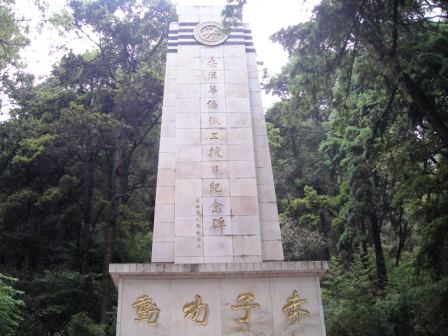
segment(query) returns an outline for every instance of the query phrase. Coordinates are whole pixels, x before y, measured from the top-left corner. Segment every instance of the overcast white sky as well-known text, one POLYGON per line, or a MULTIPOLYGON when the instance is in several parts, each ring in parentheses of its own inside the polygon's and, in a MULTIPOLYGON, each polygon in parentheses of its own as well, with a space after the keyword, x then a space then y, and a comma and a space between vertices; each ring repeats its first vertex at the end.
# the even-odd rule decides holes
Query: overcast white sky
MULTIPOLYGON (((244 13, 244 22, 251 24, 254 42, 257 52, 258 60, 265 64, 261 67, 266 67, 270 75, 276 74, 287 61, 287 56, 279 44, 275 44, 270 41, 270 36, 282 28, 305 21, 309 18, 314 7, 321 0, 248 0, 244 13)), ((38 11, 33 6, 29 0, 16 0, 16 7, 23 17, 31 20, 31 45, 23 51, 28 70, 37 76, 43 78, 50 73, 52 65, 56 62, 62 54, 57 47, 65 43, 76 51, 81 52, 88 48, 88 42, 68 42, 59 37, 54 30, 44 29, 39 32, 33 31, 33 27, 40 18, 38 11)), ((181 5, 226 5, 226 0, 172 0, 173 3, 181 5)), ((51 5, 48 12, 56 12, 63 8, 65 0, 47 0, 51 5)), ((271 96, 262 95, 265 108, 270 106, 274 100, 271 96)))

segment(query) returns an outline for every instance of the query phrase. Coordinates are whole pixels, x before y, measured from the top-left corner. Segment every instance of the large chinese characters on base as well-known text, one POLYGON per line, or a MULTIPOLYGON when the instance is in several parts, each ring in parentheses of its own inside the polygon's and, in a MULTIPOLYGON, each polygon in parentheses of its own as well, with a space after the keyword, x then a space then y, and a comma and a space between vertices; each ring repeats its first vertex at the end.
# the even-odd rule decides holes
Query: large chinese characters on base
POLYGON ((160 265, 133 265, 129 268, 123 268, 121 264, 116 266, 115 273, 124 272, 117 278, 120 296, 119 305, 120 325, 117 326, 117 335, 124 336, 181 335, 207 336, 222 335, 287 335, 324 336, 323 317, 320 295, 319 280, 324 271, 325 265, 319 262, 303 263, 269 262, 264 264, 264 270, 254 265, 252 269, 241 270, 241 265, 233 264, 224 264, 212 271, 214 265, 201 265, 196 268, 192 265, 167 265, 164 269, 165 275, 162 274, 160 265), (275 270, 280 268, 289 269, 285 274, 275 270))
POLYGON ((328 265, 322 262, 284 263, 284 258, 269 147, 255 52, 250 29, 246 24, 236 24, 225 31, 220 23, 222 7, 200 6, 178 7, 179 21, 171 23, 169 32, 161 126, 153 235, 150 264, 110 264, 110 272, 118 289, 117 336, 188 335, 194 336, 233 335, 286 335, 325 336, 319 282, 328 265))
MULTIPOLYGON (((135 320, 144 321, 153 326, 157 326, 158 319, 161 311, 157 307, 147 295, 142 295, 132 305, 136 310, 136 316, 135 320)), ((185 320, 191 319, 191 320, 200 325, 207 325, 209 311, 208 304, 202 303, 202 297, 196 293, 194 302, 186 303, 183 307, 183 311, 185 320)), ((287 302, 282 309, 286 314, 289 320, 298 322, 301 314, 310 315, 309 311, 301 308, 301 305, 308 301, 305 299, 299 299, 299 294, 295 289, 289 298, 288 296, 287 302)), ((237 320, 241 323, 250 323, 250 312, 252 308, 260 308, 259 303, 252 303, 256 296, 252 293, 244 293, 238 295, 236 304, 231 306, 231 310, 241 310, 245 311, 245 315, 237 320)))

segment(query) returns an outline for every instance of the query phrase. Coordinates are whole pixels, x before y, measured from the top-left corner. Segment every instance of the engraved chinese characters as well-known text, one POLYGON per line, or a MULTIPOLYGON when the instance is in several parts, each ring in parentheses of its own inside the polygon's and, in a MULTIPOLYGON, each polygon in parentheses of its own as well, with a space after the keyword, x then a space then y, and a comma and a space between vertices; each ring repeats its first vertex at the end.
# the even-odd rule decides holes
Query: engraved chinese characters
POLYGON ((301 315, 310 315, 309 311, 300 307, 304 304, 307 303, 307 299, 301 299, 299 298, 299 294, 297 290, 294 290, 292 294, 287 300, 288 303, 283 306, 283 311, 288 314, 287 315, 288 319, 299 322, 301 315))
MULTIPOLYGON (((136 311, 137 316, 134 320, 138 321, 145 321, 152 326, 157 326, 157 324, 161 311, 148 295, 142 295, 131 305, 136 311)), ((185 320, 190 320, 199 325, 207 325, 210 311, 208 304, 203 301, 201 295, 196 294, 193 301, 185 303, 182 308, 185 320)), ((238 323, 250 323, 252 309, 262 309, 261 305, 256 302, 256 296, 250 292, 238 294, 235 304, 229 306, 234 311, 243 313, 245 315, 237 317, 238 323)), ((300 322, 302 315, 309 316, 310 312, 301 306, 307 302, 306 298, 301 300, 297 290, 294 290, 292 294, 286 300, 287 302, 282 309, 285 314, 285 318, 292 322, 300 322)))
POLYGON ((237 302, 238 300, 238 304, 234 305, 231 306, 232 310, 243 310, 245 311, 245 315, 243 317, 239 318, 239 322, 244 323, 248 323, 250 320, 250 313, 252 308, 260 308, 260 305, 257 303, 253 303, 251 302, 255 299, 255 295, 251 293, 244 293, 239 295, 238 294, 237 302))
POLYGON ((196 212, 195 223, 196 236, 197 244, 197 248, 200 248, 201 246, 201 222, 202 216, 200 203, 200 199, 198 197, 196 200, 196 204, 195 208, 196 212))
POLYGON ((150 325, 156 325, 160 314, 160 310, 157 306, 148 295, 142 295, 133 303, 132 307, 136 309, 137 314, 137 318, 134 320, 144 320, 150 325))
POLYGON ((222 210, 223 204, 219 203, 216 198, 213 203, 210 207, 211 209, 212 207, 212 213, 214 214, 218 214, 222 212, 222 210))
POLYGON ((213 223, 211 227, 212 230, 219 230, 222 234, 224 229, 226 225, 225 224, 225 219, 224 221, 223 217, 218 217, 220 218, 215 218, 213 219, 213 223))
POLYGON ((222 158, 221 149, 219 146, 211 146, 209 149, 208 153, 208 157, 213 159, 222 158))
POLYGON ((227 141, 226 136, 227 132, 225 126, 226 115, 221 113, 215 113, 222 110, 220 102, 216 97, 222 96, 223 84, 217 84, 219 81, 217 69, 222 69, 222 58, 217 58, 212 56, 207 59, 206 66, 207 70, 205 75, 208 91, 209 99, 207 103, 208 114, 204 117, 207 119, 207 128, 203 129, 203 144, 210 144, 207 148, 207 158, 210 163, 207 174, 210 177, 215 177, 221 179, 207 179, 206 185, 205 196, 216 196, 213 200, 209 207, 210 212, 208 217, 204 219, 204 230, 208 230, 208 235, 223 235, 230 231, 230 220, 229 213, 224 213, 225 203, 221 197, 229 197, 229 184, 228 175, 226 175, 227 169, 222 168, 228 165, 227 161, 226 150, 227 141))
POLYGON ((200 295, 195 295, 195 301, 185 304, 183 307, 184 316, 185 320, 190 319, 196 323, 202 325, 206 325, 208 320, 209 309, 208 304, 202 303, 202 299, 200 295))
POLYGON ((208 122, 209 126, 220 126, 222 125, 218 117, 214 115, 208 117, 208 122))
POLYGON ((223 28, 219 23, 215 22, 205 22, 196 26, 194 32, 194 36, 197 41, 205 45, 215 46, 224 43, 228 37, 223 28))

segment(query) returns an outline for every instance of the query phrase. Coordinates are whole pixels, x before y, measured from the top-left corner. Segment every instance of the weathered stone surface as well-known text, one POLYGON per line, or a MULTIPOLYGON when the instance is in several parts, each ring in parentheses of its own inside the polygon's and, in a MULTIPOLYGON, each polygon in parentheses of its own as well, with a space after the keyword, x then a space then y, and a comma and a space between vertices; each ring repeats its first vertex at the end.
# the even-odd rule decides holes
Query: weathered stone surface
POLYGON ((155 211, 155 222, 169 222, 174 221, 174 215, 175 213, 174 204, 162 204, 158 203, 160 204, 156 204, 155 211))
MULTIPOLYGON (((230 161, 229 164, 229 168, 230 178, 233 179, 256 177, 255 166, 255 165, 254 161, 230 161)), ((257 178, 257 183, 258 181, 258 176, 257 178)))
POLYGON ((174 262, 174 242, 159 241, 157 242, 153 242, 152 247, 152 253, 151 257, 154 262, 174 262))
POLYGON ((215 257, 226 256, 234 256, 233 249, 233 241, 231 236, 204 236, 204 255, 215 257))
POLYGON ((235 235, 260 235, 260 226, 259 217, 257 216, 232 216, 232 233, 235 235))
POLYGON ((174 105, 176 106, 176 112, 179 113, 199 113, 201 104, 200 106, 201 101, 199 97, 195 98, 177 98, 174 105))
POLYGON ((201 244, 198 244, 197 238, 193 235, 194 236, 176 236, 175 239, 175 252, 176 256, 183 256, 188 257, 199 256, 203 256, 203 250, 201 244))
POLYGON ((284 258, 282 244, 281 240, 262 240, 263 260, 283 260, 284 258))
POLYGON ((230 182, 231 196, 237 196, 235 197, 244 196, 257 196, 257 190, 256 179, 254 178, 238 178, 240 179, 231 180, 230 182))
POLYGON ((174 222, 157 222, 157 225, 155 225, 153 233, 153 239, 157 241, 172 241, 173 237, 174 237, 175 227, 174 222))
POLYGON ((243 127, 244 128, 251 127, 251 117, 249 114, 245 113, 229 113, 228 116, 228 122, 229 128, 239 128, 243 127))
POLYGON ((202 176, 202 162, 200 161, 186 161, 182 162, 178 162, 175 169, 176 179, 200 179, 202 176))
POLYGON ((176 128, 179 129, 200 129, 200 115, 199 113, 191 114, 184 113, 180 113, 176 115, 176 128))
POLYGON ((251 216, 258 216, 258 200, 256 197, 252 196, 243 196, 241 197, 231 197, 231 209, 232 215, 251 216))

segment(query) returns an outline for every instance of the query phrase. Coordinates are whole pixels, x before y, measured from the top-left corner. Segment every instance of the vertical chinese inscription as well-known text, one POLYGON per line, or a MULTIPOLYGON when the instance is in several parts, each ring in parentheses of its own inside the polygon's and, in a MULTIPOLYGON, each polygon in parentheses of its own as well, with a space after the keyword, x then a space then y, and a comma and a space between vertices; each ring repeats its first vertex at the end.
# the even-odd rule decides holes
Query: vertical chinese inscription
POLYGON ((210 57, 207 62, 207 65, 212 68, 216 68, 218 64, 215 57, 210 57))
POLYGON ((209 110, 216 110, 218 108, 218 104, 216 100, 217 99, 211 99, 207 102, 207 106, 209 110))
POLYGON ((212 224, 210 228, 211 230, 216 231, 220 231, 221 233, 222 234, 225 227, 226 227, 224 218, 222 216, 218 218, 214 218, 212 221, 212 224))
POLYGON ((209 71, 207 77, 208 80, 216 80, 217 78, 217 72, 215 71, 209 71))
POLYGON ((211 146, 209 149, 207 156, 211 159, 215 159, 222 158, 221 149, 221 147, 217 146, 211 146))
POLYGON ((220 122, 218 117, 216 116, 209 116, 208 120, 209 126, 220 126, 221 124, 221 122, 220 122))
POLYGON ((210 85, 209 87, 209 91, 207 91, 213 95, 217 93, 218 91, 217 86, 213 84, 214 85, 210 85))
POLYGON ((197 247, 200 248, 201 246, 201 230, 202 214, 201 210, 200 199, 198 198, 196 199, 195 212, 196 215, 195 220, 195 231, 197 243, 197 247))
POLYGON ((209 191, 212 193, 221 193, 223 191, 219 182, 211 182, 209 186, 209 191))
POLYGON ((222 203, 219 203, 217 199, 214 199, 214 201, 210 207, 212 209, 212 213, 214 214, 218 214, 222 213, 222 209, 223 205, 222 203))
MULTIPOLYGON (((215 97, 218 92, 218 87, 215 83, 217 79, 217 73, 214 69, 217 67, 218 63, 215 57, 210 57, 207 62, 207 64, 210 69, 211 70, 207 72, 207 82, 209 83, 209 87, 208 92, 212 95, 210 96, 215 97)), ((218 108, 218 104, 216 100, 215 99, 211 99, 207 102, 207 106, 209 110, 215 110, 218 108)))

